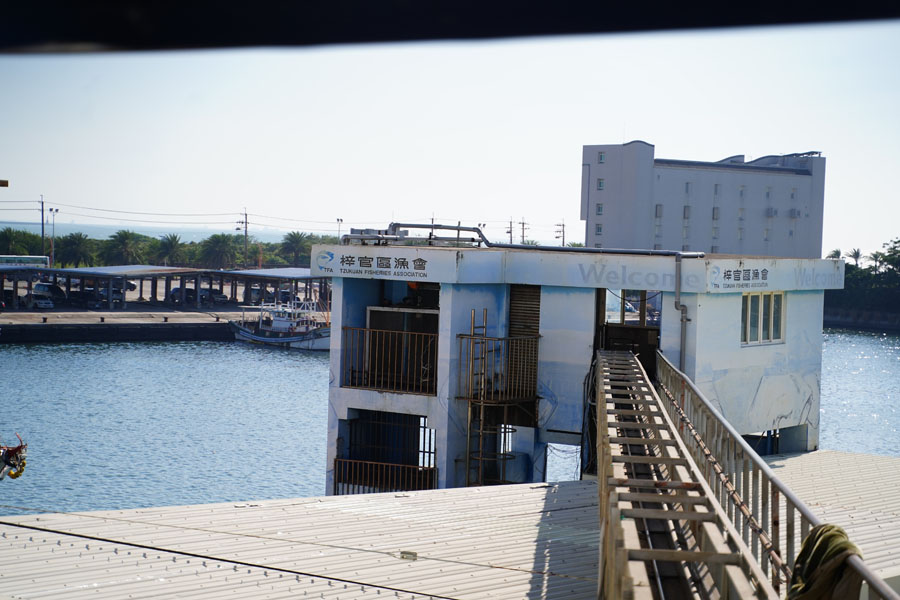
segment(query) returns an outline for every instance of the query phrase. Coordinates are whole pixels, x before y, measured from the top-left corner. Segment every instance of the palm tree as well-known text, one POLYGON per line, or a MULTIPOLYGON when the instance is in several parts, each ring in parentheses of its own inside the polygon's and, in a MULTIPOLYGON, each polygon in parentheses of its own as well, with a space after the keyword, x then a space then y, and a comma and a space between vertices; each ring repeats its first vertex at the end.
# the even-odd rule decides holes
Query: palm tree
POLYGON ((5 254, 17 254, 19 255, 28 254, 28 249, 27 242, 24 231, 7 227, 0 231, 0 253, 5 254))
POLYGON ((859 267, 859 262, 863 255, 859 248, 853 248, 850 252, 845 255, 845 258, 851 258, 854 262, 856 267, 859 267))
POLYGON ((874 251, 865 258, 873 263, 873 268, 876 273, 880 272, 884 264, 885 258, 885 253, 878 251, 874 251))
POLYGON ((529 239, 527 240, 523 241, 524 245, 535 246, 539 246, 538 241, 529 239))
POLYGON ((108 264, 137 264, 143 261, 144 257, 144 242, 142 236, 133 231, 127 230, 119 230, 114 234, 105 242, 104 257, 108 264))
POLYGON ((570 243, 566 243, 567 247, 580 248, 585 247, 584 243, 580 242, 568 242, 570 243))
POLYGON ((92 241, 85 233, 75 232, 60 238, 56 243, 55 256, 56 261, 61 265, 70 264, 76 268, 82 265, 88 266, 94 262, 93 246, 92 241))
POLYGON ((286 233, 281 243, 280 252, 282 255, 291 257, 291 264, 295 267, 300 267, 300 255, 309 254, 311 240, 308 234, 296 231, 286 233))
POLYGON ((834 249, 826 255, 827 260, 828 259, 840 259, 841 257, 841 250, 839 249, 834 249))
POLYGON ((224 234, 214 234, 204 240, 200 244, 200 257, 203 265, 209 268, 224 268, 233 266, 238 255, 238 248, 235 236, 222 233, 224 234))
POLYGON ((183 261, 184 257, 184 244, 182 243, 179 235, 173 233, 163 236, 158 242, 156 256, 157 260, 162 262, 166 266, 171 265, 175 265, 183 261))

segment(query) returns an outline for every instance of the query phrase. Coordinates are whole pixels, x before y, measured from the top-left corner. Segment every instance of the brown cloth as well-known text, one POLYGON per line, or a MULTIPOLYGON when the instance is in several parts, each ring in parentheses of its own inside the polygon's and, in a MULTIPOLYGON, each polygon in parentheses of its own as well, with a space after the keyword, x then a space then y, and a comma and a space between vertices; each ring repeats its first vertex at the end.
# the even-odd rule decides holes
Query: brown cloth
POLYGON ((862 578, 855 570, 846 566, 845 562, 848 557, 854 554, 862 556, 859 549, 850 541, 845 531, 837 525, 823 524, 812 529, 804 542, 795 562, 786 599, 791 600, 842 600, 859 598, 862 578))

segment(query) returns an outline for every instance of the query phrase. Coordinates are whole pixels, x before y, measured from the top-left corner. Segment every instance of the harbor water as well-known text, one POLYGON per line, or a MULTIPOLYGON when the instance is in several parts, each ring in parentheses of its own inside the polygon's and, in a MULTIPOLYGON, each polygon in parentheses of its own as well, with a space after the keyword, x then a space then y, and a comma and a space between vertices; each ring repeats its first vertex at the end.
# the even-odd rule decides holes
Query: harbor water
MULTIPOLYGON (((21 479, 0 481, 0 513, 101 510, 153 506, 229 502, 323 495, 329 372, 328 354, 274 349, 237 343, 206 342, 0 345, 0 378, 3 394, 0 434, 3 444, 15 443, 14 432, 19 432, 29 444, 28 464, 21 479)), ((900 337, 845 330, 825 330, 823 359, 820 443, 824 449, 900 456, 898 401, 900 397, 900 337)), ((570 447, 552 447, 548 479, 571 479, 577 467, 577 456, 570 447)))

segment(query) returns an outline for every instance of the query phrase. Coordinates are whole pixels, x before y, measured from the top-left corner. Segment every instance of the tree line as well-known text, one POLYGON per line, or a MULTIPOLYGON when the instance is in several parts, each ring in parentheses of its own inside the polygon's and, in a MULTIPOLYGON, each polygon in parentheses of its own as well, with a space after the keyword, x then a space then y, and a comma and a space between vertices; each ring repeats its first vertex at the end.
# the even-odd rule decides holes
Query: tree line
POLYGON ((830 309, 851 309, 892 313, 900 313, 900 237, 883 245, 883 251, 877 251, 864 256, 858 247, 842 254, 840 249, 832 250, 825 258, 843 258, 848 260, 845 270, 844 290, 825 290, 825 308, 830 309))
MULTIPOLYGON (((211 269, 228 269, 246 266, 283 267, 309 267, 311 246, 318 243, 331 244, 338 243, 338 237, 331 235, 318 235, 296 231, 287 232, 280 242, 268 243, 249 237, 246 242, 243 234, 213 234, 199 242, 183 242, 178 234, 172 233, 156 238, 128 230, 120 230, 104 240, 89 238, 86 234, 78 232, 58 237, 54 241, 54 266, 61 267, 102 266, 132 264, 144 264, 211 269)), ((37 234, 8 227, 0 230, 0 254, 42 255, 50 252, 50 240, 44 240, 37 234)))

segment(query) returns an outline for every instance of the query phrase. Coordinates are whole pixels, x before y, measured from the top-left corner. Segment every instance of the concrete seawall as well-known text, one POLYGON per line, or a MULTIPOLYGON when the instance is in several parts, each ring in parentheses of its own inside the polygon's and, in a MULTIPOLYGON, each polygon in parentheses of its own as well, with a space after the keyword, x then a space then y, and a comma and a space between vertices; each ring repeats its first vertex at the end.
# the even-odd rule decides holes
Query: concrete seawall
POLYGON ((900 333, 900 314, 874 311, 847 309, 827 309, 824 313, 824 327, 855 329, 891 333, 900 333))
POLYGON ((228 319, 239 318, 240 314, 223 313, 141 312, 126 312, 122 313, 85 311, 81 312, 16 312, 0 314, 0 345, 10 343, 54 343, 132 341, 233 341, 234 337, 228 326, 228 319))

